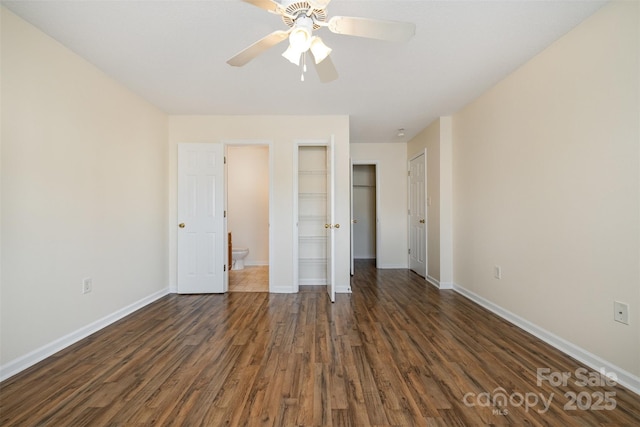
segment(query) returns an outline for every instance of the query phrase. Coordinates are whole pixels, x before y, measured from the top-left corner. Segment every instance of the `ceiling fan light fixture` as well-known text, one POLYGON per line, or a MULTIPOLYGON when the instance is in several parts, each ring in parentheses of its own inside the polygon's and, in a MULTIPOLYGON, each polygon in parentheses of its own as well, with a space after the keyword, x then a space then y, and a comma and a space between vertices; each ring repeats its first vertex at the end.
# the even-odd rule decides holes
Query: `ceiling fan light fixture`
POLYGON ((295 65, 299 66, 300 65, 300 61, 302 54, 299 50, 294 49, 290 44, 289 46, 285 52, 281 55, 295 65))
POLYGON ((291 47, 301 53, 306 52, 310 47, 312 40, 313 20, 306 16, 301 16, 296 19, 294 28, 292 30, 289 36, 289 42, 291 47))
POLYGON ((304 28, 295 28, 291 33, 289 37, 290 47, 291 47, 300 52, 308 50, 311 40, 311 34, 304 28))
POLYGON ((328 20, 326 9, 331 0, 243 0, 243 1, 280 16, 285 25, 290 28, 285 31, 275 31, 252 44, 227 61, 230 66, 242 66, 269 49, 288 38, 290 44, 282 56, 299 67, 302 63, 302 80, 306 71, 306 63, 305 52, 310 51, 314 58, 315 68, 322 83, 327 83, 336 79, 338 75, 330 55, 332 49, 325 45, 320 38, 314 37, 313 31, 326 27, 332 33, 337 34, 389 41, 408 41, 415 33, 415 24, 406 22, 400 22, 366 18, 342 16, 334 16, 328 20))
POLYGON ((318 36, 312 38, 310 46, 311 53, 312 53, 316 64, 321 63, 333 50, 325 44, 318 36))

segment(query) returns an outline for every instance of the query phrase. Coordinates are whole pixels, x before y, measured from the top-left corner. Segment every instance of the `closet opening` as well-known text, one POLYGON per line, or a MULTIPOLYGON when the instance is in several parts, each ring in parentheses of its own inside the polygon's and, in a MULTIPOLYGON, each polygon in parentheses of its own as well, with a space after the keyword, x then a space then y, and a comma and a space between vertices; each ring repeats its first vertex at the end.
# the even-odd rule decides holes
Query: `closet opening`
POLYGON ((327 182, 328 178, 327 163, 327 146, 301 145, 298 149, 297 205, 298 209, 297 218, 297 235, 298 257, 297 262, 298 286, 325 286, 328 281, 327 246, 327 234, 325 226, 327 222, 327 182))
POLYGON ((353 246, 352 255, 355 261, 359 261, 354 264, 354 269, 359 264, 365 263, 377 266, 378 234, 378 209, 377 176, 376 164, 355 164, 354 162, 352 172, 352 226, 353 246))

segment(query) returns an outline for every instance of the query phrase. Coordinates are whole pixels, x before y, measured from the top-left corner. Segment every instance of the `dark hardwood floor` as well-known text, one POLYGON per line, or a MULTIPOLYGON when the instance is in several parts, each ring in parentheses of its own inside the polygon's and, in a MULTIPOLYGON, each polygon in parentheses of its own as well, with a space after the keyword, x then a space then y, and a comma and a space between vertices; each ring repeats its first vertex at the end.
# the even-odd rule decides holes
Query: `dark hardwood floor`
POLYGON ((305 288, 298 294, 232 293, 224 295, 169 295, 0 384, 0 426, 106 426, 165 425, 188 426, 256 425, 275 426, 322 426, 507 425, 640 425, 640 397, 619 386, 604 385, 580 386, 579 376, 595 373, 546 344, 506 322, 454 292, 437 290, 408 270, 376 270, 370 262, 358 262, 352 282, 353 295, 339 294, 332 305, 321 287, 305 288), (572 375, 564 384, 552 384, 563 371, 572 375), (546 369, 548 380, 537 382, 537 369, 546 369))

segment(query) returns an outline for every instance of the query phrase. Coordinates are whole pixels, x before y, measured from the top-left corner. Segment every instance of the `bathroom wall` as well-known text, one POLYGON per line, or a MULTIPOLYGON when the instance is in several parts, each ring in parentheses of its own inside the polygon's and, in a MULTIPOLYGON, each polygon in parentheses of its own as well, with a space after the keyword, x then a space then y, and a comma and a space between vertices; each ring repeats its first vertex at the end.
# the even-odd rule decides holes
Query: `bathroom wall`
POLYGON ((233 247, 245 247, 249 249, 249 253, 245 260, 245 265, 268 265, 269 261, 269 232, 269 155, 268 146, 245 145, 247 146, 227 146, 227 195, 228 205, 227 221, 228 231, 233 233, 233 247))

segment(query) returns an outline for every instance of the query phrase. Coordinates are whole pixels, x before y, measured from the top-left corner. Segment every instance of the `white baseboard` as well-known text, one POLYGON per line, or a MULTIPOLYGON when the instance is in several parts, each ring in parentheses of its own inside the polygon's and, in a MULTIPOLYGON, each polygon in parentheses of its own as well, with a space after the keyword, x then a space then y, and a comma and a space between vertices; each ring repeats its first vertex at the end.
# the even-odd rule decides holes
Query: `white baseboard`
POLYGON ((607 372, 615 373, 617 377, 617 383, 629 389, 635 393, 640 395, 640 377, 636 376, 631 373, 550 332, 513 313, 474 293, 457 284, 453 284, 453 289, 460 294, 522 329, 528 332, 559 350, 581 362, 598 372, 603 369, 607 372))
POLYGON ((427 282, 431 284, 437 288, 441 290, 448 290, 453 289, 453 284, 450 282, 441 282, 431 276, 427 275, 425 279, 427 282))
POLYGON ((327 283, 325 279, 299 279, 299 286, 325 286, 327 283))
POLYGON ((376 267, 379 269, 406 269, 408 268, 406 264, 380 264, 376 267))
MULTIPOLYGON (((269 293, 297 293, 292 286, 270 286, 269 293)), ((336 293, 351 293, 351 289, 349 285, 345 286, 337 286, 335 290, 336 293)), ((327 284, 325 283, 312 284, 308 283, 299 283, 299 287, 302 288, 306 286, 324 286, 327 284)))
POLYGON ((426 281, 434 286, 439 289, 440 289, 440 282, 436 279, 431 276, 427 275, 426 280, 426 281))
POLYGON ((118 310, 117 311, 87 325, 54 341, 39 348, 4 365, 0 366, 0 381, 3 381, 43 360, 48 357, 90 335, 121 319, 147 305, 161 298, 169 293, 169 289, 166 288, 118 310))
POLYGON ((454 284, 451 282, 439 282, 439 289, 444 290, 449 290, 454 289, 454 284))
POLYGON ((335 292, 338 293, 347 293, 347 294, 352 292, 351 289, 350 285, 337 285, 335 289, 335 292))
POLYGON ((270 285, 269 288, 269 292, 272 293, 293 293, 297 292, 293 289, 293 286, 274 285, 270 285))

